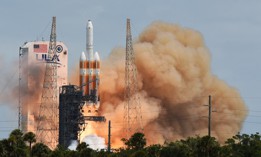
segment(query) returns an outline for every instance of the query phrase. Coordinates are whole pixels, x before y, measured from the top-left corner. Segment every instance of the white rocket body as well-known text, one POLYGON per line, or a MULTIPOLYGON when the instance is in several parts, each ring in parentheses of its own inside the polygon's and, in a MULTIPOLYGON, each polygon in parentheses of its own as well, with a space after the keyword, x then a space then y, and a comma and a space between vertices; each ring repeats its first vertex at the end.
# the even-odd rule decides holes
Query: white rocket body
MULTIPOLYGON (((93 26, 91 21, 89 19, 87 24, 86 31, 86 51, 88 55, 88 61, 87 65, 88 69, 88 78, 89 92, 87 93, 92 94, 93 94, 93 83, 91 82, 95 81, 94 78, 94 71, 93 67, 94 63, 93 46, 93 26)), ((89 104, 90 105, 92 105, 91 101, 89 104)))
POLYGON ((87 29, 86 32, 86 51, 88 54, 88 60, 93 61, 93 26, 91 20, 88 20, 87 26, 86 29, 87 29))
POLYGON ((81 55, 80 62, 80 86, 83 92, 83 95, 90 95, 94 94, 96 98, 94 102, 90 101, 86 102, 85 104, 90 107, 94 107, 96 112, 99 107, 100 101, 99 91, 100 73, 100 60, 98 52, 97 53, 96 51, 94 56, 93 46, 93 26, 91 20, 88 20, 87 26, 86 29, 86 50, 87 58, 84 53, 81 55), (85 64, 83 64, 83 60, 85 60, 85 64))

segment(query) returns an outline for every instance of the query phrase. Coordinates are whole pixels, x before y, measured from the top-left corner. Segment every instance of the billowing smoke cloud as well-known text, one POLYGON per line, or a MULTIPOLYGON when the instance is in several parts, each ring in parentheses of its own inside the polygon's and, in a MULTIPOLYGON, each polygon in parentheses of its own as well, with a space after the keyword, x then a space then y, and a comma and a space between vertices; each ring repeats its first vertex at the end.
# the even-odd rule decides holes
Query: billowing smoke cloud
POLYGON ((19 98, 20 97, 21 110, 23 118, 22 127, 24 130, 31 131, 35 131, 35 117, 37 117, 39 112, 40 100, 41 95, 42 91, 42 83, 44 78, 44 74, 45 64, 41 63, 28 63, 27 58, 28 58, 27 54, 21 55, 21 60, 20 69, 18 69, 19 61, 15 61, 12 65, 16 65, 18 66, 13 66, 6 64, 2 62, 0 64, 1 70, 0 74, 2 76, 0 80, 1 91, 0 98, 1 103, 0 104, 9 105, 14 111, 18 112, 18 108, 19 98), (26 118, 26 114, 29 114, 27 118, 28 123, 25 122, 26 118), (20 73, 20 86, 19 83, 19 71, 20 73))
MULTIPOLYGON (((42 84, 44 77, 44 71, 45 67, 44 64, 34 65, 36 64, 32 65, 29 65, 23 69, 22 73, 25 74, 27 74, 28 78, 22 76, 21 79, 20 91, 22 102, 23 107, 28 109, 31 113, 36 115, 37 117, 38 115, 38 114, 40 103, 40 99, 42 91, 43 86, 42 84)), ((20 90, 15 90, 18 91, 20 90)))
MULTIPOLYGON (((211 73, 210 58, 210 54, 207 48, 204 44, 203 38, 199 32, 172 24, 159 22, 155 22, 145 29, 140 35, 134 45, 135 56, 138 73, 138 78, 137 83, 139 88, 140 100, 142 107, 142 121, 148 144, 161 143, 191 136, 198 135, 207 135, 208 121, 208 106, 208 96, 212 95, 212 107, 215 112, 212 113, 212 135, 222 141, 230 137, 241 130, 242 123, 246 116, 246 107, 236 88, 231 87, 211 73)), ((112 142, 115 147, 123 144, 121 142, 123 126, 123 116, 125 76, 125 48, 115 48, 111 53, 108 58, 102 62, 101 77, 101 114, 105 116, 107 120, 111 120, 112 124, 112 142)), ((106 139, 105 131, 99 127, 95 130, 99 135, 103 135, 106 139)))
MULTIPOLYGON (((20 89, 19 88, 19 84, 18 80, 19 76, 19 70, 18 68, 19 62, 17 61, 11 64, 14 65, 18 65, 14 67, 10 67, 10 65, 6 66, 0 66, 2 70, 1 71, 0 73, 2 77, 0 81, 0 84, 2 88, 2 90, 0 98, 1 102, 5 104, 9 104, 17 110, 17 106, 19 97, 19 90, 20 94, 21 102, 24 108, 30 108, 30 112, 34 112, 38 111, 39 102, 42 90, 42 83, 44 78, 44 74, 45 64, 41 63, 32 63, 26 66, 27 60, 22 60, 20 72, 20 89)), ((24 54, 23 58, 27 58, 29 56, 25 55, 24 54)))
MULTIPOLYGON (((21 111, 23 116, 26 117, 26 114, 30 114, 28 116, 28 123, 23 122, 22 124, 22 128, 28 131, 36 131, 36 125, 37 123, 35 118, 38 117, 41 97, 43 85, 42 84, 44 78, 45 64, 39 63, 39 64, 34 63, 27 65, 25 65, 21 68, 21 72, 20 89, 18 84, 16 87, 12 88, 12 92, 8 93, 12 95, 13 96, 7 96, 7 98, 11 98, 15 97, 16 99, 8 100, 14 104, 17 104, 17 102, 15 103, 12 101, 17 101, 17 99, 19 99, 19 93, 20 91, 20 95, 21 111)), ((22 120, 25 121, 25 119, 22 120)), ((26 55, 25 58, 27 57, 26 55)))

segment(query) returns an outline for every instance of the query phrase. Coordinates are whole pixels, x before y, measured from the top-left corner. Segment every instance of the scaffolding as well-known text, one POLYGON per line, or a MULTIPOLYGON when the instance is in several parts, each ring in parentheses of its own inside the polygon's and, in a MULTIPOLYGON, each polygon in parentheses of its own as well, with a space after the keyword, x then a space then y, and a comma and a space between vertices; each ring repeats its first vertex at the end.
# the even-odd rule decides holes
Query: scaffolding
POLYGON ((81 133, 85 130, 87 123, 87 122, 91 121, 98 122, 105 122, 106 120, 104 116, 84 116, 83 113, 84 112, 83 107, 86 103, 87 102, 92 101, 90 102, 95 102, 97 97, 93 94, 89 95, 84 95, 83 97, 83 91, 81 91, 79 86, 73 85, 66 85, 61 87, 60 86, 59 103, 59 144, 67 148, 69 147, 72 141, 79 141, 81 133))
POLYGON ((48 59, 46 63, 45 75, 44 76, 43 90, 42 94, 40 107, 36 134, 38 141, 45 143, 48 146, 52 149, 53 149, 57 146, 58 140, 58 97, 57 76, 57 68, 58 60, 56 52, 56 17, 53 17, 52 22, 52 27, 51 31, 49 47, 48 54, 48 59))
POLYGON ((137 132, 143 132, 142 119, 141 108, 140 99, 138 94, 137 75, 137 69, 135 63, 135 57, 133 49, 131 32, 130 19, 127 19, 126 40, 126 50, 125 71, 125 91, 124 118, 124 133, 126 138, 128 138, 133 134, 137 132))
POLYGON ((69 148, 68 147, 72 141, 76 141, 79 139, 80 131, 84 129, 85 125, 83 113, 82 107, 83 109, 84 102, 82 99, 82 92, 77 86, 73 85, 68 85, 60 87, 59 102, 59 144, 64 146, 65 148, 69 148))

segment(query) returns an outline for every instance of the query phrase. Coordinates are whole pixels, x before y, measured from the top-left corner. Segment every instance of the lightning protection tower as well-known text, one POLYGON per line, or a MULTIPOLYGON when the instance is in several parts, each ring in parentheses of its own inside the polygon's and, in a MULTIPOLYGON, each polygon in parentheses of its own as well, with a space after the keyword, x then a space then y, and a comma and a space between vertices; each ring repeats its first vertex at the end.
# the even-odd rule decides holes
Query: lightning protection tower
POLYGON ((134 53, 133 49, 132 40, 131 30, 130 23, 130 19, 127 19, 126 40, 126 50, 125 71, 125 94, 124 115, 124 136, 128 139, 133 133, 138 132, 143 132, 142 123, 141 106, 138 93, 137 82, 137 77, 134 53))
POLYGON ((57 76, 57 71, 58 57, 56 53, 56 17, 52 17, 52 25, 50 39, 48 54, 48 58, 46 62, 46 66, 44 79, 43 88, 40 107, 39 112, 38 122, 36 136, 37 134, 37 140, 44 143, 52 149, 54 149, 56 146, 58 142, 58 97, 57 76))

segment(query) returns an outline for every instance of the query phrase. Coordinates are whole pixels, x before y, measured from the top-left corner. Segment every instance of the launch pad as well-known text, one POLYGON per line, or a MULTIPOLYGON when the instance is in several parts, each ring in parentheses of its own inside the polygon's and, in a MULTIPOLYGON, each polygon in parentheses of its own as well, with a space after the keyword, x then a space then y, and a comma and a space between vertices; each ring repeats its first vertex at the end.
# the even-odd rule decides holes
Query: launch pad
POLYGON ((87 95, 83 96, 82 92, 78 86, 74 85, 66 85, 61 87, 60 86, 59 103, 59 144, 62 145, 66 148, 70 145, 71 141, 78 141, 80 138, 81 133, 85 130, 86 125, 88 125, 88 121, 101 122, 105 122, 106 120, 104 116, 84 116, 83 112, 83 108, 85 104, 85 101, 95 101, 96 99, 94 95, 87 96, 87 95))
POLYGON ((106 120, 104 116, 84 116, 84 120, 87 121, 101 122, 105 122, 106 120))
POLYGON ((98 52, 93 53, 93 26, 90 20, 87 22, 86 33, 86 53, 84 52, 81 53, 79 65, 80 70, 79 81, 79 86, 73 85, 68 85, 60 87, 59 104, 59 144, 64 146, 67 148, 73 140, 79 140, 82 133, 90 121, 95 122, 105 122, 106 120, 104 116, 99 116, 98 111, 100 104, 99 86, 100 80, 100 58, 98 52))

